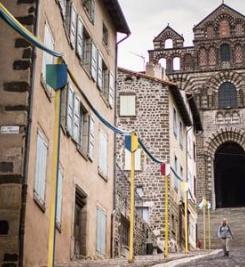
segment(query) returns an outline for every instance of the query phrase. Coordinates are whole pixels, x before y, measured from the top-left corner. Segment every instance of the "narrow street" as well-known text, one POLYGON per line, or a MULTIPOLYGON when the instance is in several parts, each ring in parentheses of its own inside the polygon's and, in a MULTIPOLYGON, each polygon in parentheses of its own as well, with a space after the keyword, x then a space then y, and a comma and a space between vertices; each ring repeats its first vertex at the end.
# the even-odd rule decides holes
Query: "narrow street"
POLYGON ((222 252, 217 255, 210 256, 202 259, 192 261, 185 264, 177 265, 179 267, 244 267, 245 265, 245 248, 233 248, 230 254, 230 258, 224 257, 222 252))

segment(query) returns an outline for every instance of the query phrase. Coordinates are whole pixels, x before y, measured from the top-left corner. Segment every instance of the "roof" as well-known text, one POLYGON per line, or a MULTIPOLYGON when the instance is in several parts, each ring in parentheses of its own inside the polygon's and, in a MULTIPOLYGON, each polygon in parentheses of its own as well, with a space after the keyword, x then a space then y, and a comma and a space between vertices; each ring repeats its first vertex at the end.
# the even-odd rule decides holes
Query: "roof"
POLYGON ((245 18, 245 16, 239 12, 227 5, 223 3, 220 5, 208 15, 196 25, 195 24, 194 29, 198 27, 202 24, 207 20, 208 20, 208 18, 214 14, 220 9, 224 8, 229 10, 238 15, 244 18, 245 18))
POLYGON ((117 32, 124 33, 129 35, 131 33, 128 25, 122 10, 118 1, 119 0, 102 0, 102 1, 106 8, 116 28, 117 32))
POLYGON ((179 112, 180 112, 183 122, 185 125, 186 126, 191 126, 192 124, 192 122, 188 111, 184 100, 179 89, 176 84, 168 81, 153 77, 140 72, 136 72, 126 69, 122 68, 118 68, 118 70, 124 73, 138 77, 140 77, 153 81, 160 83, 164 85, 169 86, 169 90, 174 99, 179 112))
POLYGON ((191 110, 193 116, 193 120, 194 128, 196 131, 203 131, 203 128, 201 120, 199 111, 197 107, 196 103, 192 94, 188 94, 187 97, 191 110))
POLYGON ((184 42, 184 39, 182 35, 181 35, 177 32, 170 26, 169 25, 167 26, 155 37, 153 41, 158 41, 158 39, 163 35, 161 34, 165 34, 163 33, 169 31, 171 32, 177 37, 183 40, 184 42))

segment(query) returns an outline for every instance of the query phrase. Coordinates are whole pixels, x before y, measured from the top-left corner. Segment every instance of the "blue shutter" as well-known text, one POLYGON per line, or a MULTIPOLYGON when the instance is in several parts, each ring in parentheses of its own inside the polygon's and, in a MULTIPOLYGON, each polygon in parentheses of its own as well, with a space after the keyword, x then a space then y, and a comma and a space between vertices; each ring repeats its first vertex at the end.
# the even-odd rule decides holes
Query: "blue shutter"
POLYGON ((97 219, 96 236, 96 249, 99 254, 104 255, 105 255, 106 239, 106 215, 104 211, 102 209, 98 208, 97 211, 97 219))
POLYGON ((36 194, 36 195, 41 202, 44 202, 45 198, 46 175, 48 147, 47 143, 46 143, 45 139, 40 132, 39 132, 37 136, 36 156, 36 161, 35 180, 34 190, 36 194))
POLYGON ((98 55, 97 57, 98 51, 94 43, 92 41, 92 45, 91 60, 91 75, 95 82, 96 80, 97 82, 97 63, 98 55))
POLYGON ((59 167, 58 177, 57 192, 57 201, 56 218, 56 223, 59 225, 61 225, 62 206, 62 199, 63 183, 63 173, 61 168, 59 167))

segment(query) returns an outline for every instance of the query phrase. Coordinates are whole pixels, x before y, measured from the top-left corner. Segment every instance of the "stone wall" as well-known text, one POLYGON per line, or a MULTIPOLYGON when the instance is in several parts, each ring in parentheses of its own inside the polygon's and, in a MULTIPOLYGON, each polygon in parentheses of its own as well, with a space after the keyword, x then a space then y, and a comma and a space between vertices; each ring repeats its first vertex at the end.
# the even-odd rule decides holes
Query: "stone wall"
MULTIPOLYGON (((153 155, 157 158, 168 161, 169 157, 169 93, 168 86, 163 82, 153 78, 121 69, 119 69, 118 77, 117 106, 117 126, 125 130, 136 130, 145 145, 153 155), (120 94, 136 94, 136 116, 130 117, 120 117, 119 111, 120 107, 120 94)), ((141 159, 142 170, 136 171, 135 178, 136 187, 142 187, 143 191, 142 201, 144 206, 149 208, 149 225, 157 239, 159 247, 163 248, 164 232, 164 180, 159 170, 159 164, 154 163, 142 150, 141 159)), ((125 159, 124 150, 124 140, 120 135, 117 139, 117 156, 116 160, 120 168, 127 177, 129 175, 129 171, 124 170, 124 163, 125 159)), ((178 208, 174 201, 170 200, 172 205, 170 210, 169 219, 173 213, 175 218, 179 217, 178 212, 178 208)), ((173 228, 170 219, 170 235, 173 236, 172 232, 173 228)), ((117 172, 116 176, 120 175, 117 172)))
MULTIPOLYGON (((24 215, 25 201, 25 179, 26 169, 25 165, 27 137, 28 133, 28 123, 29 103, 32 84, 33 47, 12 29, 1 19, 0 22, 0 41, 1 45, 0 56, 1 59, 0 64, 0 125, 1 129, 0 134, 0 266, 14 266, 21 265, 22 257, 24 227, 21 223, 24 215)), ((17 19, 31 32, 35 32, 36 12, 37 1, 16 0, 12 1, 3 0, 2 3, 7 9, 15 15, 17 19)))

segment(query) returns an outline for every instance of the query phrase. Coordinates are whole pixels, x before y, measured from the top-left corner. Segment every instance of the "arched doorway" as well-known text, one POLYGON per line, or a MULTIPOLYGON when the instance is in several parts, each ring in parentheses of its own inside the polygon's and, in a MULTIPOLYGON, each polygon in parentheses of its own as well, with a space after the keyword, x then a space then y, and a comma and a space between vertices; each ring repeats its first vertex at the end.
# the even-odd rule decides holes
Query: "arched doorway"
POLYGON ((215 186, 216 203, 216 207, 219 208, 238 207, 245 206, 245 154, 244 150, 241 146, 234 142, 226 142, 221 145, 217 148, 215 155, 214 164, 215 186))

